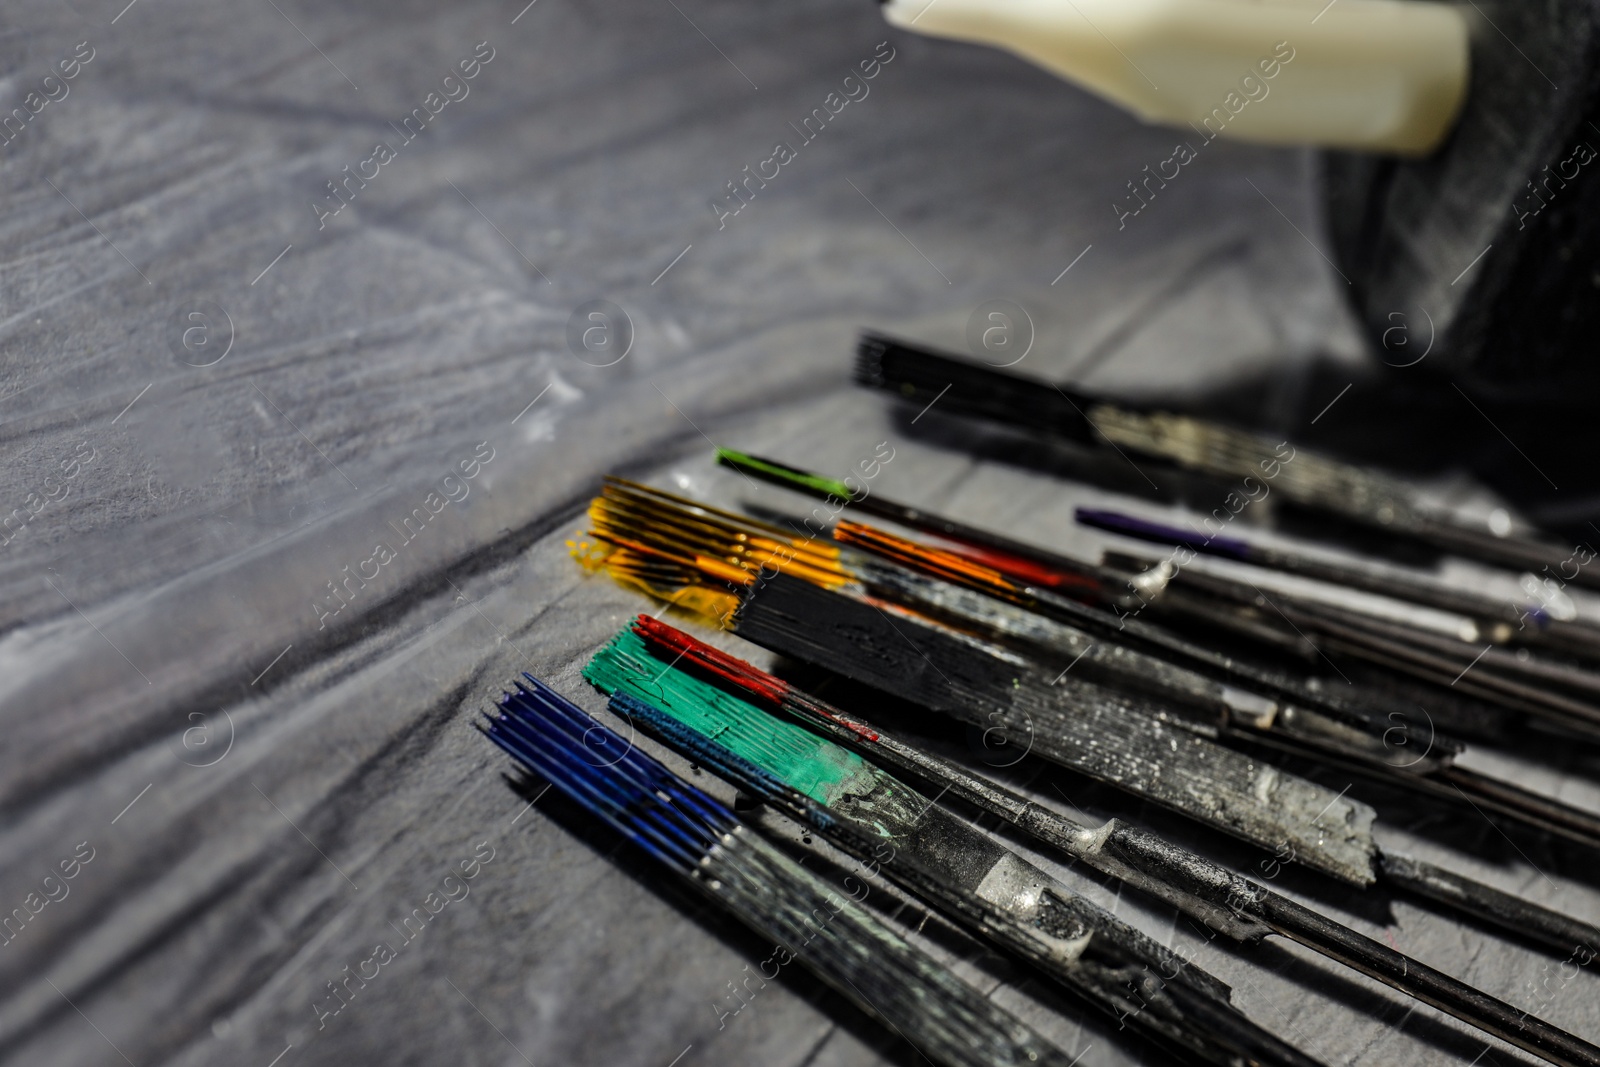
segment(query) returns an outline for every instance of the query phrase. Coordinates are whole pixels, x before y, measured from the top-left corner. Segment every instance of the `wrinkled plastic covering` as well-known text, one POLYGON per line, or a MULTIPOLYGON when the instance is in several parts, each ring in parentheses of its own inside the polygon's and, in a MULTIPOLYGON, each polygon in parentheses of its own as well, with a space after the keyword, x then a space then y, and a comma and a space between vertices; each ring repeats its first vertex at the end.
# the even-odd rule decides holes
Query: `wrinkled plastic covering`
MULTIPOLYGON (((713 440, 842 476, 887 440, 895 452, 876 483, 886 494, 1073 550, 1094 543, 1070 523, 1075 502, 1118 499, 1025 469, 999 444, 974 461, 967 428, 891 408, 848 384, 849 348, 860 325, 896 330, 960 350, 985 301, 1007 299, 1027 309, 1035 336, 1025 367, 1107 390, 1178 397, 1236 379, 1271 383, 1255 417, 1277 427, 1327 401, 1299 390, 1311 354, 1354 360, 1353 334, 1316 247, 1308 163, 1297 154, 1212 144, 1138 214, 1118 219, 1131 182, 1172 154, 1173 133, 1138 125, 1002 55, 895 35, 866 3, 519 3, 428 6, 55 0, 10 6, 0 27, 0 104, 31 115, 1 152, 0 515, 0 581, 0 910, 24 909, 0 951, 0 1059, 29 1065, 271 1063, 863 1064, 916 1058, 795 968, 761 985, 772 949, 705 908, 551 796, 530 807, 470 720, 521 669, 598 709, 577 668, 643 602, 572 564, 566 545, 602 472, 620 471, 726 502, 798 503, 710 465, 713 440), (746 167, 773 176, 746 202, 726 199, 746 167)), ((1062 876, 1230 983, 1247 1013, 1328 1062, 1423 1063, 1482 1049, 1463 1029, 1284 949, 1235 956, 1155 906, 1062 871, 1062 876)), ((1402 903, 1392 914, 1324 886, 1322 901, 1366 931, 1582 1034, 1597 1032, 1595 977, 1402 903)), ((918 936, 1089 1064, 1130 1063, 1148 1052, 932 922, 918 936)), ((1596 899, 1548 848, 1514 848, 1488 824, 1460 830, 1454 860, 1501 886, 1594 918, 1596 899)), ((1069 781, 1073 804, 1143 820, 1264 879, 1271 859, 1069 781)), ((1524 779, 1592 803, 1593 787, 1531 771, 1524 779)))

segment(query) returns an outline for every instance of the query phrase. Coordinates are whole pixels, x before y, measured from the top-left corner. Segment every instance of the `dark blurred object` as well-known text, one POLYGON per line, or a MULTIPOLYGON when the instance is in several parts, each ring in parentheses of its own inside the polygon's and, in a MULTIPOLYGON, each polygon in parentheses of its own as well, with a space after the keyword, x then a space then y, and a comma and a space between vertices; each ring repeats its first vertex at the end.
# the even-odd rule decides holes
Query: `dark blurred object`
POLYGON ((1324 196, 1340 269, 1351 284, 1355 306, 1387 363, 1403 367, 1430 349, 1436 363, 1478 399, 1515 409, 1532 404, 1584 409, 1600 400, 1600 369, 1591 355, 1600 318, 1600 111, 1600 5, 1591 0, 1534 0, 1528 3, 1473 3, 1472 89, 1461 120, 1443 149, 1419 161, 1341 153, 1326 154, 1324 196))

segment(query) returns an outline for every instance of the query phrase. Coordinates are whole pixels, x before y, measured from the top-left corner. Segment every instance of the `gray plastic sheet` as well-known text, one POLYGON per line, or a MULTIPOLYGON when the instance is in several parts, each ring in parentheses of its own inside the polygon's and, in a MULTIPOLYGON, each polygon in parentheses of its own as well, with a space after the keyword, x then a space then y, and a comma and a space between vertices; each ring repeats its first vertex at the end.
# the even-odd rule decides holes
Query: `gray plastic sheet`
MULTIPOLYGON (((911 419, 848 384, 854 331, 876 325, 960 349, 985 301, 1012 300, 1032 321, 1026 370, 1111 391, 1182 398, 1238 378, 1269 381, 1258 421, 1284 426, 1330 399, 1305 392, 1313 357, 1359 371, 1362 354, 1318 238, 1308 157, 1217 142, 1131 218, 1111 206, 1184 135, 1148 128, 1002 54, 896 35, 866 3, 739 4, 723 0, 351 5, 43 0, 10 5, 0 22, 0 103, 30 115, 0 150, 0 521, 0 910, 30 916, 0 947, 0 1060, 22 1064, 764 1064, 916 1063, 917 1056, 793 968, 742 1002, 728 998, 770 948, 683 893, 555 798, 517 792, 507 763, 470 725, 517 671, 532 670, 596 711, 603 703, 576 675, 589 652, 646 603, 573 565, 567 549, 601 473, 618 471, 729 503, 795 504, 710 464, 716 442, 840 474, 890 441, 881 492, 1075 551, 1098 543, 1071 524, 1073 503, 1117 498, 961 446, 959 426, 911 419), (769 168, 779 142, 793 155, 732 214, 728 183, 769 168)), ((1471 1061, 1485 1046, 1467 1030, 1290 948, 1232 953, 1155 907, 1066 871, 1089 895, 1231 982, 1245 1012, 1331 1064, 1471 1061)), ((1588 1037, 1600 1036, 1595 976, 1405 903, 1390 912, 1325 891, 1316 900, 1368 932, 1588 1037)), ((1092 1067, 1161 1058, 932 920, 917 936, 1092 1067)), ((1411 846, 1593 920, 1600 897, 1549 849, 1513 846, 1485 823, 1466 852, 1415 840, 1411 846)), ((1592 778, 1513 767, 1527 782, 1594 804, 1592 778)), ((1118 802, 1091 790, 1066 797, 1046 774, 1027 785, 1048 801, 1110 814, 1118 802)), ((1199 837, 1196 844, 1245 867, 1266 857, 1199 837)), ((1183 835, 1187 827, 1150 811, 1144 821, 1183 835)), ((1517 1062, 1499 1045, 1478 1062, 1517 1062)))

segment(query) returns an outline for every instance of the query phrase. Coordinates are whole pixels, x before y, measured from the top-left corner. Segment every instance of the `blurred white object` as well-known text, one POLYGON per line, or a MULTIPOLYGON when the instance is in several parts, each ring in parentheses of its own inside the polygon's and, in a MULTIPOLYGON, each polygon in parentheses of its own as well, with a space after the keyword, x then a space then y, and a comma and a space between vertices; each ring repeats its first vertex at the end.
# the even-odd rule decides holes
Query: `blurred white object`
POLYGON ((889 23, 918 33, 1001 46, 1126 108, 1148 122, 1188 126, 1207 140, 1220 136, 1265 143, 1304 144, 1412 155, 1428 153, 1442 141, 1460 110, 1468 82, 1468 30, 1464 17, 1452 5, 1408 0, 950 0, 888 0, 883 9, 889 23))

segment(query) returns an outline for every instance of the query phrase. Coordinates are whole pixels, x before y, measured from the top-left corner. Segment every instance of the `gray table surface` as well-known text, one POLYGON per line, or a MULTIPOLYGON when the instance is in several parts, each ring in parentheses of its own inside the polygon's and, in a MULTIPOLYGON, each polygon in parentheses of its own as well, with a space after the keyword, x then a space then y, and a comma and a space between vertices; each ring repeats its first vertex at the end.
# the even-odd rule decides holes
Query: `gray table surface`
MULTIPOLYGON (((518 670, 534 670, 594 710, 602 703, 576 676, 588 653, 646 602, 572 565, 567 548, 600 474, 616 470, 727 502, 784 500, 710 464, 711 441, 839 472, 891 441, 882 491, 1075 551, 1096 545, 1070 521, 1073 503, 1108 495, 963 447, 959 425, 911 422, 847 381, 854 331, 871 324, 960 348, 973 309, 998 297, 1027 307, 1038 332, 1026 368, 1110 391, 1181 398, 1232 381, 1267 381, 1257 419, 1290 426, 1333 399, 1307 386, 1313 360, 1359 372, 1364 357, 1319 242, 1308 156, 1215 143, 1120 230, 1112 203, 1183 135, 1147 127, 1001 54, 898 35, 864 1, 761 6, 724 0, 328 5, 277 0, 42 0, 9 5, 0 25, 0 105, 16 107, 83 41, 94 57, 0 154, 1 513, 27 518, 0 551, 0 911, 19 907, 75 848, 93 860, 0 951, 0 1058, 15 1064, 728 1064, 911 1064, 917 1057, 798 972, 770 984, 735 1017, 712 1007, 766 950, 548 797, 529 808, 470 721, 518 670), (886 40, 894 58, 737 216, 720 220, 711 205, 886 40), (493 457, 347 604, 329 595, 473 451, 493 457), (569 319, 602 298, 632 322, 632 348, 616 363, 568 346, 569 319), (403 944, 396 928, 475 849, 494 858, 422 932, 403 944), (476 50, 493 59, 407 144, 394 128, 476 50), (319 1022, 313 1004, 382 941, 398 952, 340 1013, 319 1022), (323 227, 312 205, 382 140, 395 156, 323 227)), ((1331 1064, 1471 1061, 1485 1046, 1463 1028, 1288 948, 1241 955, 1206 941, 1165 911, 1068 873, 1087 893, 1228 980, 1245 1012, 1331 1064)), ((1553 960, 1405 903, 1385 911, 1329 892, 1316 899, 1368 932, 1591 1038, 1600 1037, 1600 985, 1589 971, 1564 979, 1553 960)), ((920 936, 1090 1065, 1144 1062, 1155 1054, 932 922, 920 936)), ((1396 828, 1396 840, 1593 920, 1600 895, 1557 849, 1507 842, 1487 822, 1450 849, 1396 828)), ((1512 772, 1579 803, 1597 803, 1592 764, 1512 772)), ((1255 853, 1197 836, 1202 847, 1247 866, 1255 853)), ((1089 789, 1073 801, 1102 814, 1116 801, 1089 789)), ((1059 802, 1035 767, 1027 787, 1059 802)), ((1518 1062, 1500 1045, 1478 1062, 1518 1062)))

